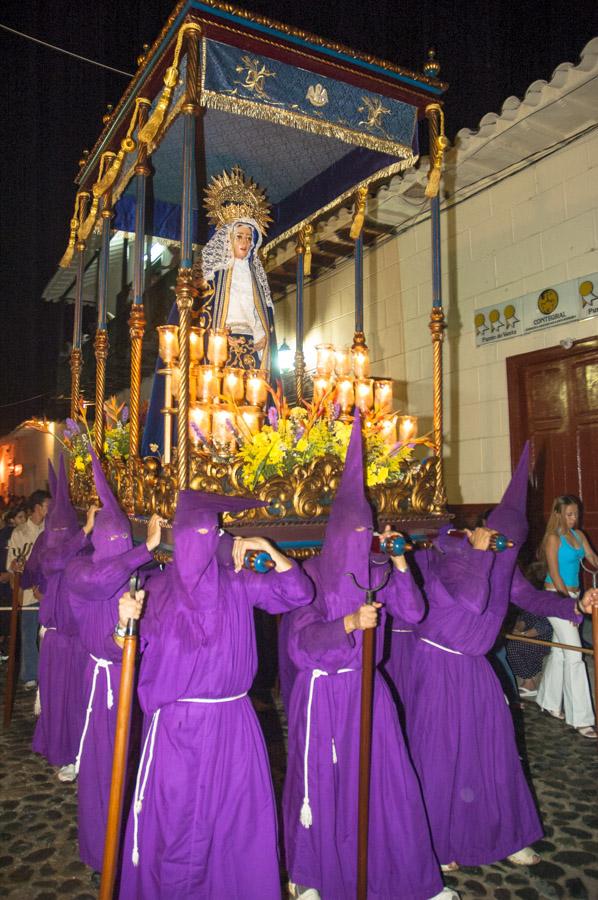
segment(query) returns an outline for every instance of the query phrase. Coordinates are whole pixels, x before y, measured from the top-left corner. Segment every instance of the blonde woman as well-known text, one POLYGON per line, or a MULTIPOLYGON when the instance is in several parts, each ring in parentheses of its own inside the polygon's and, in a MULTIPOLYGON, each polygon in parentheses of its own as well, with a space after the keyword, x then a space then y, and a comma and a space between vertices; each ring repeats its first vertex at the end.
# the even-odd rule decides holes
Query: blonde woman
MULTIPOLYGON (((546 563, 547 573, 544 586, 546 590, 554 591, 565 597, 579 597, 580 589, 579 571, 581 562, 585 558, 594 567, 598 568, 598 557, 591 548, 585 535, 577 528, 579 517, 579 501, 575 496, 563 495, 555 499, 540 550, 539 555, 546 563)), ((597 736, 588 680, 582 654, 553 647, 546 665, 542 682, 538 691, 537 702, 542 709, 556 718, 563 719, 583 736, 595 740, 597 736)), ((550 617, 554 641, 581 647, 578 625, 573 623, 550 617)))

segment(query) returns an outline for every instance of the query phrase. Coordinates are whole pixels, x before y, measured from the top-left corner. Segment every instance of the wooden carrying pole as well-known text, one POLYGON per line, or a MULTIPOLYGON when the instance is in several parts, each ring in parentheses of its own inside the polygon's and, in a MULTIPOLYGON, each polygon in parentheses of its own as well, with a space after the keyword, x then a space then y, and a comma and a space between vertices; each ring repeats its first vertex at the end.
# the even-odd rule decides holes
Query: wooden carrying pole
MULTIPOLYGON (((371 749, 374 661, 374 649, 375 629, 371 628, 364 631, 362 647, 362 673, 360 719, 359 779, 358 798, 358 843, 357 866, 357 900, 367 900, 368 868, 368 845, 371 749)), ((373 593, 365 602, 373 603, 373 593)))
MULTIPOLYGON (((525 636, 512 633, 506 633, 502 636, 508 640, 513 640, 526 643, 549 647, 550 648, 555 647, 561 649, 568 650, 594 656, 594 651, 590 649, 579 646, 543 640, 536 638, 532 638, 525 636)), ((592 623, 594 629, 594 615, 592 612, 592 623)))
POLYGON ((7 672, 5 689, 3 727, 8 728, 11 723, 14 701, 16 673, 17 640, 19 617, 21 605, 20 573, 13 573, 12 604, 10 623, 7 672))
MULTIPOLYGON (((593 647, 598 648, 598 605, 592 605, 592 631, 593 647)), ((595 697, 598 697, 598 663, 594 655, 594 679, 595 697)))
MULTIPOLYGON (((138 635, 138 620, 129 619, 123 648, 120 687, 115 736, 111 785, 99 896, 100 900, 112 900, 119 854, 123 799, 126 776, 131 713, 134 691, 135 669, 138 635)), ((133 587, 132 596, 136 595, 133 587)))

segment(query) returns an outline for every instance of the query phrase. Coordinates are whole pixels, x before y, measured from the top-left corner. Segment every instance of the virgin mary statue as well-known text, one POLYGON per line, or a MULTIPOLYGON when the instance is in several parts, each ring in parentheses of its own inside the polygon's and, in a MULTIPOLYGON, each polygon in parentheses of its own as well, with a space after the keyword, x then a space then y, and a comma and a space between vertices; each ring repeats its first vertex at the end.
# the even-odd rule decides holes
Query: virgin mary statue
MULTIPOLYGON (((200 308, 192 314, 203 328, 226 331, 228 339, 228 358, 225 365, 249 369, 258 368, 266 370, 272 383, 278 378, 273 305, 266 274, 258 253, 271 218, 269 214, 270 208, 262 189, 238 167, 214 177, 206 190, 205 205, 210 223, 216 229, 194 264, 194 280, 201 294, 200 308)), ((149 409, 142 444, 142 455, 161 455, 163 447, 163 417, 161 411, 164 400, 164 381, 159 371, 164 366, 159 358, 153 382, 149 409)), ((175 302, 168 320, 169 324, 178 324, 178 310, 175 302)))

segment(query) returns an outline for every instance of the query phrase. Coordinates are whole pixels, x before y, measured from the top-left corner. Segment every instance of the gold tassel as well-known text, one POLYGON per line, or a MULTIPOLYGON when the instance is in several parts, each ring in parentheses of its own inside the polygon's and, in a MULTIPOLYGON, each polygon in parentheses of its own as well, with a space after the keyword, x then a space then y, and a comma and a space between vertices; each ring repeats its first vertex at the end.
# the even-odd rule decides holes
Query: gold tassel
POLYGON ((304 276, 309 276, 311 273, 312 252, 311 243, 311 238, 313 230, 313 226, 310 224, 306 224, 303 228, 304 254, 304 276))
POLYGON ((72 261, 74 254, 77 238, 77 232, 79 225, 79 214, 81 198, 81 194, 79 191, 75 198, 75 202, 73 216, 70 221, 70 233, 67 247, 59 263, 59 268, 68 268, 72 261))
POLYGON ((137 145, 132 136, 138 120, 140 104, 148 102, 144 98, 138 97, 135 102, 135 106, 126 136, 122 139, 120 149, 116 157, 108 170, 104 173, 103 177, 96 182, 93 187, 93 196, 100 198, 113 186, 121 170, 124 158, 128 154, 134 151, 137 145))
POLYGON ((350 231, 350 238, 353 240, 357 240, 361 235, 365 219, 366 203, 368 191, 367 185, 358 188, 355 207, 355 210, 350 231))
POLYGON ((163 123, 171 101, 173 91, 179 80, 179 62, 183 39, 186 31, 190 29, 197 30, 197 24, 191 23, 183 26, 179 31, 173 57, 172 65, 167 68, 164 77, 164 88, 156 106, 148 120, 138 134, 138 140, 149 145, 154 141, 163 123))
POLYGON ((440 103, 432 103, 427 106, 425 112, 429 121, 430 139, 430 168, 428 172, 428 179, 424 195, 429 199, 435 198, 439 192, 444 153, 450 144, 444 133, 444 112, 440 103))
POLYGON ((79 225, 78 234, 78 239, 83 242, 87 241, 94 227, 98 213, 101 194, 96 192, 97 184, 101 182, 103 177, 105 165, 113 160, 116 155, 111 151, 106 151, 101 156, 98 172, 98 180, 92 189, 93 198, 90 210, 84 221, 79 225))

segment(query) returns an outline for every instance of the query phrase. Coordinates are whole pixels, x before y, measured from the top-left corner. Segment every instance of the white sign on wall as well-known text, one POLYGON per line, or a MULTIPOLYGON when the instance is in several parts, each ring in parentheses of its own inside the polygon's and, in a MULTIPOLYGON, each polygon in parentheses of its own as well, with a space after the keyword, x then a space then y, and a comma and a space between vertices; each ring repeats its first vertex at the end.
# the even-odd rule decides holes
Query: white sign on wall
POLYGON ((474 314, 474 322, 476 346, 481 346, 525 334, 529 334, 546 328, 565 324, 598 315, 598 272, 543 289, 539 292, 531 292, 519 298, 502 302, 476 310, 474 314))

